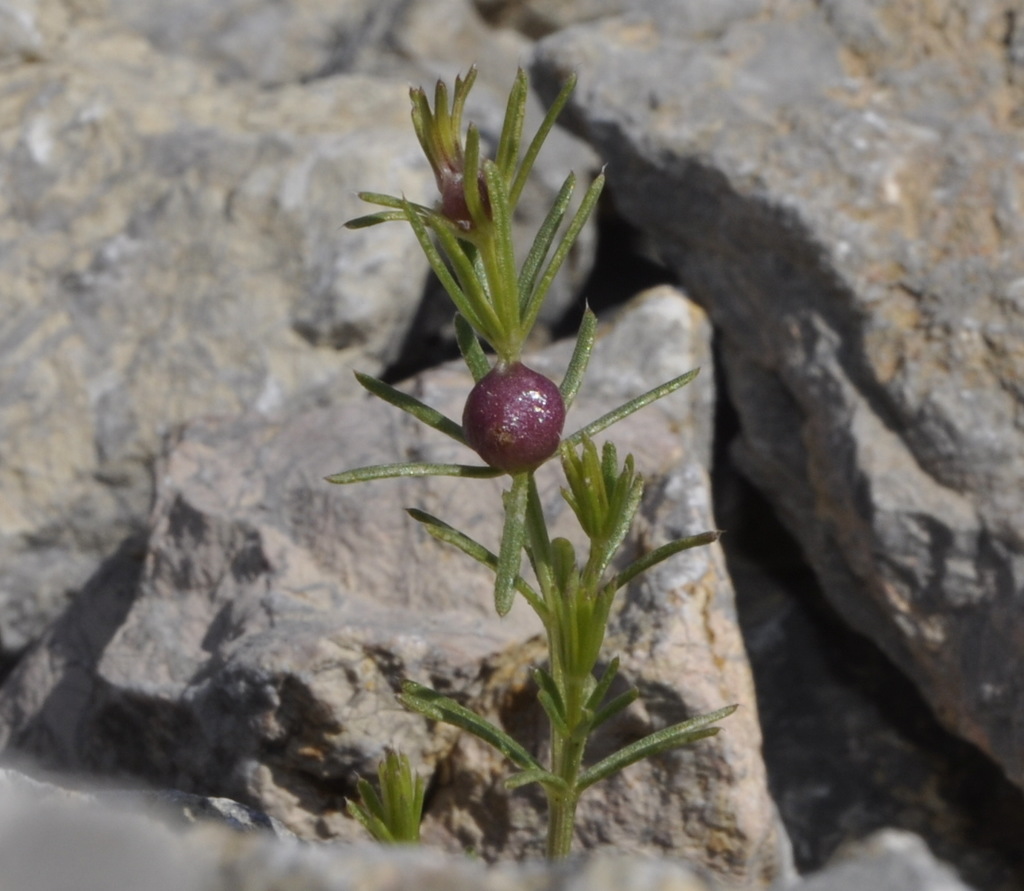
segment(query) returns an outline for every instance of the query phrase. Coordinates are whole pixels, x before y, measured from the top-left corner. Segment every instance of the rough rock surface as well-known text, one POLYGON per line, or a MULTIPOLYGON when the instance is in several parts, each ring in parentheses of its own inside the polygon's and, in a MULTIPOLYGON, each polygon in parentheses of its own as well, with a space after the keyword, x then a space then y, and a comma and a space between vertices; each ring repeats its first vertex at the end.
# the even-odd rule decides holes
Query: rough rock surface
MULTIPOLYGON (((0 735, 11 750, 37 757, 50 767, 136 775, 156 784, 227 796, 257 805, 305 836, 348 837, 356 827, 341 811, 357 773, 370 774, 385 745, 397 746, 435 776, 427 832, 453 848, 471 845, 487 858, 536 853, 543 830, 535 798, 506 793, 500 783, 508 767, 397 706, 393 695, 400 678, 411 677, 476 702, 539 748, 541 726, 522 679, 539 654, 530 640, 539 628, 523 602, 503 622, 493 615, 490 574, 460 554, 440 547, 402 512, 417 505, 495 546, 499 481, 404 480, 333 489, 321 480, 326 473, 404 456, 436 461, 467 460, 465 448, 428 433, 392 407, 370 398, 333 408, 192 424, 184 430, 160 468, 146 559, 137 591, 100 585, 83 596, 14 672, 0 695, 0 735)), ((647 708, 630 711, 599 745, 623 744, 655 728, 734 701, 746 703, 715 740, 632 769, 583 799, 578 837, 590 846, 607 842, 634 852, 675 850, 732 882, 768 881, 787 868, 787 848, 765 785, 753 691, 720 551, 716 545, 679 556, 628 591, 608 645, 623 656, 623 677, 639 686, 647 708)), ((645 548, 711 527, 707 477, 696 457, 708 452, 709 415, 697 384, 617 427, 615 441, 648 475, 648 496, 631 547, 645 548)), ((569 430, 626 399, 709 359, 704 318, 670 288, 640 299, 599 341, 592 362, 593 374, 570 415, 569 430)), ((420 398, 456 417, 472 383, 461 367, 422 374, 412 385, 420 398)), ((558 531, 572 535, 552 464, 542 486, 558 531)), ((565 343, 529 362, 557 376, 568 357, 565 343)))
MULTIPOLYGON (((183 31, 203 24, 198 7, 228 30, 222 41, 273 61, 252 39, 257 26, 278 41, 275 14, 295 22, 295 53, 325 33, 312 4, 99 4, 14 0, 0 5, 0 302, 0 668, 40 632, 125 538, 140 530, 153 497, 153 463, 166 433, 193 417, 273 410, 285 402, 318 403, 353 396, 352 366, 374 373, 398 359, 413 325, 422 339, 451 323, 451 308, 424 304, 428 267, 407 226, 341 233, 341 223, 368 210, 354 195, 361 188, 402 194, 428 203, 435 188, 409 123, 408 83, 450 77, 481 49, 485 28, 460 5, 447 11, 466 20, 470 34, 437 59, 417 34, 432 34, 431 1, 404 5, 387 38, 339 8, 336 35, 367 49, 367 55, 305 83, 289 68, 276 89, 260 89, 254 70, 229 80, 183 31), (373 46, 391 46, 390 62, 370 75, 353 70, 356 62, 369 70, 373 46), (421 56, 406 59, 405 44, 420 46, 421 56), (161 48, 126 29, 134 24, 161 48)), ((562 132, 551 139, 522 203, 522 231, 538 225, 563 177, 574 167, 584 180, 593 162, 579 142, 562 132)), ((489 43, 494 79, 478 87, 470 110, 491 137, 524 40, 510 33, 489 43)), ((560 279, 546 322, 560 315, 588 267, 595 239, 589 229, 560 279)))
POLYGON ((560 32, 541 42, 534 73, 552 83, 574 69, 580 78, 572 119, 616 173, 610 184, 619 210, 647 235, 720 330, 726 380, 741 423, 735 457, 779 511, 815 568, 827 596, 850 624, 874 639, 915 682, 946 724, 990 754, 1017 784, 1024 784, 1024 615, 1019 608, 1024 585, 1024 390, 1024 222, 1024 74, 1017 4, 1008 2, 759 3, 708 32, 650 10, 560 32))
POLYGON ((91 805, 105 806, 111 810, 144 812, 173 825, 190 826, 201 824, 217 824, 239 832, 258 832, 270 834, 280 839, 294 840, 296 836, 276 819, 230 799, 202 796, 171 789, 159 790, 136 789, 128 790, 99 788, 79 781, 80 788, 75 789, 36 779, 14 768, 0 766, 0 800, 6 805, 16 798, 37 805, 69 804, 83 807, 91 805))
MULTIPOLYGON (((269 888, 316 888, 325 891, 389 891, 396 888, 454 891, 692 891, 721 891, 722 886, 678 860, 593 853, 552 866, 536 862, 487 866, 478 860, 425 848, 396 849, 372 845, 309 845, 259 832, 238 833, 207 822, 184 831, 167 821, 166 811, 122 806, 115 808, 87 793, 70 796, 65 790, 28 780, 11 771, 0 770, 0 856, 4 864, 4 887, 24 891, 170 891, 262 891, 269 888)), ((804 882, 776 886, 811 891, 965 891, 966 887, 911 834, 882 832, 846 854, 842 861, 804 882)))
POLYGON ((745 527, 716 500, 716 517, 727 532, 722 541, 737 597, 737 608, 755 681, 764 740, 763 752, 771 791, 790 838, 796 868, 804 875, 822 869, 839 851, 885 827, 918 834, 936 856, 954 866, 964 881, 987 891, 1018 891, 1024 879, 1024 854, 1019 843, 1024 822, 1024 793, 1006 780, 1001 770, 969 743, 943 729, 910 681, 868 640, 847 627, 827 606, 792 540, 764 542, 764 515, 745 527), (759 547, 770 549, 773 570, 755 558, 754 536, 759 547))
POLYGON ((417 247, 397 231, 339 239, 337 228, 361 210, 351 193, 369 180, 387 179, 426 197, 430 176, 425 165, 396 156, 390 147, 408 136, 405 86, 353 76, 274 94, 218 86, 197 68, 158 56, 135 37, 84 29, 68 40, 59 60, 0 73, 5 90, 0 123, 5 188, 0 195, 0 282, 4 311, 0 320, 0 464, 4 493, 0 509, 0 642, 6 654, 22 648, 128 534, 140 527, 152 498, 152 466, 163 434, 193 416, 272 408, 295 398, 309 403, 329 392, 354 390, 348 369, 355 362, 376 371, 395 356, 419 302, 427 269, 417 247))
MULTIPOLYGON (((309 407, 354 398, 350 368, 421 367, 447 338, 451 314, 403 227, 341 234, 357 187, 428 195, 429 177, 408 130, 406 88, 482 63, 469 111, 491 142, 513 69, 531 55, 530 39, 584 21, 604 21, 554 37, 539 59, 551 90, 572 64, 582 76, 575 122, 611 164, 601 267, 603 288, 631 293, 641 286, 618 266, 622 211, 711 312, 743 431, 732 452, 790 523, 843 616, 887 647, 951 727, 995 753, 1019 783, 1021 524, 1021 126, 1024 119, 1024 18, 1016 1, 636 0, 393 0, 326 3, 309 0, 0 0, 0 673, 85 582, 84 592, 4 693, 2 737, 55 763, 155 779, 180 816, 264 821, 264 811, 173 789, 211 786, 291 818, 303 834, 347 834, 337 808, 394 710, 373 714, 402 671, 431 673, 539 747, 545 743, 523 666, 539 652, 523 614, 496 625, 486 607, 486 582, 410 529, 399 508, 421 502, 456 517, 462 500, 441 489, 375 486, 371 499, 323 493, 321 475, 352 463, 337 451, 353 406, 323 425, 309 407), (417 637, 392 631, 430 586, 395 570, 411 557, 443 566, 446 595, 417 637), (350 516, 382 525, 367 572, 334 532, 350 516), (306 451, 280 433, 289 418, 331 465, 301 477, 306 451), (456 606, 479 590, 476 615, 456 606), (364 583, 375 566, 386 590, 364 583)), ((826 663, 847 658, 835 635, 810 653, 794 592, 729 564, 757 616, 746 627, 755 663, 773 661, 776 677, 757 678, 769 753, 793 771, 769 776, 802 861, 818 866, 837 842, 890 822, 918 831, 980 889, 1019 887, 1022 798, 973 752, 947 773, 940 761, 970 747, 952 740, 944 756, 897 731, 886 703, 906 717, 910 695, 835 688, 826 663)), ((392 853, 209 841, 205 853, 161 827, 131 847, 134 866, 109 857, 109 838, 140 827, 139 815, 54 822, 5 801, 0 781, 0 876, 60 886, 40 865, 70 872, 75 889, 129 887, 141 868, 146 889, 217 885, 264 887, 282 870, 305 887, 457 886, 506 888, 703 887, 671 862, 578 861, 562 872, 493 870, 417 853, 395 866, 392 853), (103 862, 52 856, 96 845, 103 862)), ((758 744, 738 713, 713 746, 684 751, 585 798, 579 840, 661 852, 667 844, 730 876, 766 874, 780 862, 760 794, 743 803, 705 791, 734 789, 758 744), (731 857, 731 845, 757 825, 769 826, 761 855, 731 857)), ((627 592, 614 639, 651 704, 609 730, 617 740, 722 700, 700 667, 733 644, 717 550, 627 592), (689 620, 639 625, 649 608, 689 620)), ((539 801, 501 790, 504 766, 469 741, 411 723, 396 728, 434 778, 427 835, 446 846, 472 845, 490 858, 530 849, 539 801)), ((644 426, 635 446, 658 454, 638 546, 708 517, 707 506, 673 494, 681 486, 706 491, 702 473, 644 426)), ((828 869, 813 887, 951 887, 916 841, 828 869)), ((584 174, 596 164, 563 134, 552 136, 520 222, 528 230, 569 168, 584 174)), ((625 398, 678 366, 635 334, 630 359, 595 389, 625 398)), ((708 376, 666 408, 703 468, 710 462, 708 376)), ((589 268, 589 231, 544 319, 556 320, 589 268)), ((448 454, 389 416, 390 446, 448 454)), ((464 385, 449 369, 414 384, 431 399, 464 385)), ((741 659, 719 666, 731 690, 748 684, 741 659)), ((631 312, 615 330, 642 329, 643 314, 631 312)))
POLYGON ((910 833, 889 830, 878 832, 844 852, 826 869, 795 886, 804 891, 863 891, 870 888, 874 891, 966 891, 967 887, 948 866, 936 860, 918 837, 910 833))

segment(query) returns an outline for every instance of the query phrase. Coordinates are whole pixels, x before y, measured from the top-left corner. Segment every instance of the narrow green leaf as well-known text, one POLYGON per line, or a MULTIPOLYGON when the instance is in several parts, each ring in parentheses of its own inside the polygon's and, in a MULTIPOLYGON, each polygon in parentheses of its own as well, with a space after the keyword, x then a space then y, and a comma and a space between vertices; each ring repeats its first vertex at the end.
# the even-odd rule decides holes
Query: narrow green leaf
POLYGON ((467 97, 476 79, 478 71, 477 67, 474 63, 469 69, 464 77, 456 76, 451 118, 453 127, 456 131, 461 127, 461 121, 467 97))
MULTIPOLYGON (((428 532, 438 540, 456 547, 467 555, 496 572, 498 565, 498 557, 488 549, 465 534, 430 514, 415 508, 410 508, 406 511, 412 518, 426 526, 428 532)), ((521 593, 543 622, 547 614, 547 609, 539 595, 522 577, 517 575, 514 588, 521 593)))
POLYGON ((694 369, 646 392, 599 418, 565 438, 562 447, 574 447, 586 437, 591 437, 644 407, 673 392, 692 381, 699 374, 699 369, 694 369))
POLYGON ((447 84, 442 79, 438 79, 435 86, 434 105, 433 111, 435 122, 435 129, 442 139, 447 139, 452 133, 453 129, 449 109, 449 96, 447 84))
POLYGON ((599 580, 604 573, 628 533, 639 507, 644 487, 641 476, 635 476, 621 504, 610 504, 607 517, 614 521, 614 525, 608 530, 595 555, 596 559, 593 574, 594 580, 599 580))
POLYGON ((554 585, 551 568, 552 564, 551 544, 548 533, 547 524, 534 477, 531 473, 527 504, 527 508, 525 521, 527 538, 527 552, 533 569, 547 602, 555 596, 554 585))
POLYGON ((505 616, 511 608, 513 600, 515 580, 518 576, 525 534, 525 520, 531 472, 514 474, 511 490, 507 494, 505 509, 505 517, 495 582, 495 607, 499 616, 505 616))
POLYGON ((553 281, 570 251, 575 241, 594 208, 604 184, 604 175, 600 174, 594 181, 585 194, 580 206, 565 232, 531 298, 530 311, 523 321, 525 331, 530 329, 553 281))
POLYGON ((587 598, 585 602, 589 613, 580 615, 579 652, 580 668, 590 673, 598 660, 603 643, 608 620, 608 616, 613 598, 607 589, 602 589, 594 596, 587 598))
POLYGON ((402 691, 398 696, 399 701, 408 708, 433 720, 450 724, 471 733, 489 744, 503 754, 517 766, 525 770, 543 769, 527 750, 503 731, 482 717, 451 699, 429 688, 407 679, 402 684, 402 691))
POLYGON ((482 165, 491 207, 491 217, 494 228, 492 237, 486 240, 492 252, 486 264, 492 303, 503 324, 502 333, 511 341, 521 344, 530 328, 522 326, 518 297, 517 277, 511 223, 512 213, 508 198, 507 185, 493 161, 485 160, 482 165))
POLYGON ((597 317, 587 305, 584 312, 577 335, 575 347, 565 376, 560 386, 560 391, 567 409, 571 406, 575 399, 583 379, 596 337, 597 317))
POLYGON ((456 306, 478 330, 488 336, 496 323, 496 318, 484 291, 483 284, 475 273, 472 261, 466 255, 467 246, 460 238, 460 234, 453 223, 435 212, 430 211, 425 214, 410 214, 409 221, 420 244, 433 270, 446 289, 456 306), (447 261, 442 256, 430 237, 430 230, 434 233, 447 261), (431 227, 428 232, 427 221, 431 227))
POLYGON ((394 838, 382 820, 354 801, 350 800, 346 804, 347 812, 362 825, 375 840, 385 843, 394 843, 394 838))
POLYGON ((380 212, 355 218, 344 223, 345 228, 352 230, 364 229, 376 225, 387 222, 407 220, 407 217, 403 211, 383 211, 380 212))
POLYGON ((626 708, 638 698, 639 692, 635 687, 630 689, 615 697, 606 704, 596 711, 591 722, 591 728, 597 728, 611 718, 626 708))
POLYGON ((454 301, 458 310, 462 313, 481 336, 497 349, 505 340, 503 324, 495 311, 489 283, 480 258, 475 247, 447 227, 439 228, 434 227, 434 231, 442 248, 451 261, 466 299, 464 303, 454 301))
POLYGON ((481 160, 480 151, 480 136, 478 128, 471 124, 467 131, 463 180, 463 191, 470 217, 477 225, 486 225, 486 217, 480 189, 479 173, 481 160))
POLYGON ((449 476, 467 478, 491 478, 501 475, 502 471, 486 466, 475 466, 455 464, 445 464, 406 462, 362 467, 332 475, 325 478, 329 482, 340 485, 381 479, 432 476, 449 476))
POLYGON ((672 541, 660 546, 632 563, 618 574, 609 584, 616 591, 623 587, 639 575, 661 562, 676 554, 688 549, 713 543, 720 537, 720 533, 716 531, 709 531, 689 537, 672 541))
POLYGON ((557 734, 563 738, 567 738, 572 734, 563 714, 556 703, 548 693, 547 691, 541 690, 538 694, 538 699, 549 719, 557 734))
POLYGON ((406 199, 382 193, 368 192, 360 192, 356 194, 360 199, 368 203, 378 204, 396 210, 400 210, 405 212, 406 207, 411 207, 423 214, 429 214, 432 212, 431 208, 415 203, 406 201, 406 199))
POLYGON ((456 313, 454 324, 457 343, 461 353, 476 383, 490 371, 490 364, 475 332, 470 324, 461 313, 456 313))
MULTIPOLYGON (((420 215, 416 213, 409 202, 403 201, 403 208, 416 237, 435 274, 457 307, 477 325, 477 317, 474 307, 431 240, 429 233, 420 215)), ((439 239, 443 239, 440 229, 436 229, 439 239)))
POLYGON ((374 395, 406 412, 430 427, 465 445, 466 441, 461 426, 437 410, 427 405, 414 397, 395 388, 369 375, 357 372, 355 376, 361 385, 374 395))
POLYGON ((448 224, 435 214, 425 217, 434 221, 432 228, 458 276, 458 281, 432 241, 422 215, 416 213, 409 202, 403 202, 407 217, 417 239, 434 272, 456 306, 478 331, 490 337, 497 322, 493 310, 484 296, 470 261, 466 257, 457 237, 451 230, 448 224))
MULTIPOLYGON (((612 442, 608 441, 603 446, 601 457, 601 473, 604 479, 612 486, 619 477, 619 469, 617 451, 616 447, 612 442)), ((629 470, 633 470, 630 466, 629 470)))
POLYGON ((483 257, 479 249, 473 242, 463 239, 459 243, 471 265, 473 276, 479 287, 481 293, 493 311, 492 298, 483 257))
POLYGON ((386 816, 383 804, 377 792, 369 782, 364 778, 360 777, 357 781, 357 789, 359 793, 363 807, 372 815, 383 821, 386 816))
POLYGON ((600 678, 591 692, 585 704, 585 708, 593 712, 597 711, 618 673, 620 661, 616 655, 606 667, 600 678))
POLYGON ((576 788, 580 791, 638 761, 677 747, 717 734, 720 728, 709 726, 733 713, 739 706, 732 705, 655 732, 627 746, 584 771, 579 778, 576 788))
POLYGON ((511 181, 518 158, 524 121, 528 89, 527 77, 523 69, 519 68, 509 95, 501 134, 499 140, 495 161, 505 180, 511 181))
POLYGON ((410 97, 412 105, 411 114, 414 130, 423 151, 428 159, 438 157, 442 151, 442 147, 437 141, 437 134, 433 115, 425 91, 417 87, 410 90, 410 97))
POLYGON ((533 670, 533 675, 539 689, 547 693, 558 708, 560 714, 564 716, 565 712, 564 703, 557 686, 551 674, 543 668, 538 667, 533 670))
POLYGON ((533 296, 536 279, 540 269, 549 252, 552 243, 566 211, 574 189, 575 177, 571 172, 563 185, 545 219, 540 227, 519 273, 519 299, 522 317, 529 316, 528 307, 533 296))
POLYGON ((576 84, 576 76, 574 72, 569 77, 554 102, 549 108, 541 125, 531 141, 516 174, 515 178, 509 191, 509 205, 514 208, 517 204, 521 193, 529 177, 532 167, 541 148, 555 122, 568 100, 576 84))
POLYGON ((517 789, 534 782, 540 783, 547 788, 560 793, 568 792, 568 786, 562 778, 542 768, 520 771, 505 779, 505 787, 510 790, 517 789))

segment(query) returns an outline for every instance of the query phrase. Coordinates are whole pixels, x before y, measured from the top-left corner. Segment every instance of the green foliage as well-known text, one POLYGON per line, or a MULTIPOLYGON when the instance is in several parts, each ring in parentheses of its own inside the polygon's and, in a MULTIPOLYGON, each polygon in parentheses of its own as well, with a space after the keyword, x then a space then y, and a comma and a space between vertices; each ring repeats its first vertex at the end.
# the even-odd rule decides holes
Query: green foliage
MULTIPOLYGON (((559 453, 566 484, 561 492, 589 543, 583 562, 568 539, 550 538, 533 471, 513 473, 503 498, 504 524, 497 553, 438 518, 414 508, 408 513, 432 535, 494 571, 495 611, 505 616, 518 592, 541 619, 547 637, 549 660, 534 670, 539 702, 551 724, 550 764, 545 766, 500 728, 450 698, 413 681, 405 680, 398 700, 410 710, 469 732, 491 745, 519 769, 506 780, 510 789, 538 782, 546 792, 549 808, 548 853, 553 858, 569 853, 577 803, 584 789, 640 760, 718 733, 715 724, 736 709, 732 706, 656 731, 587 767, 584 762, 589 736, 638 698, 636 689, 609 695, 620 668, 617 656, 599 668, 614 594, 642 572, 684 550, 713 542, 719 533, 705 532, 662 545, 615 573, 610 569, 629 531, 643 495, 643 482, 630 455, 621 460, 610 441, 599 450, 591 438, 643 407, 686 385, 697 375, 696 369, 644 393, 562 439, 559 453), (524 553, 536 582, 525 579, 520 571, 524 553)), ((398 220, 407 222, 456 307, 455 326, 458 345, 475 382, 492 369, 480 340, 492 346, 500 363, 517 361, 551 284, 598 199, 604 176, 593 181, 575 212, 568 214, 576 179, 569 174, 519 267, 511 235, 513 214, 539 150, 574 87, 570 77, 527 148, 521 152, 528 83, 521 71, 514 82, 494 160, 482 157, 479 131, 471 124, 463 135, 462 114, 477 71, 473 68, 451 91, 439 81, 432 106, 423 89, 411 91, 414 130, 433 170, 441 198, 433 209, 379 193, 361 193, 363 199, 386 209, 348 223, 352 229, 398 220)), ((422 804, 422 780, 413 777, 404 758, 389 753, 380 769, 381 797, 360 780, 361 804, 350 803, 350 812, 382 841, 413 840, 422 804)), ((331 483, 346 484, 388 477, 439 475, 481 478, 503 475, 491 466, 407 462, 359 468, 327 477, 331 483)), ((368 391, 463 445, 467 439, 461 425, 411 396, 367 375, 356 375, 368 391)), ((596 317, 587 309, 580 324, 574 351, 559 389, 567 409, 579 391, 595 343, 596 317)))
POLYGON ((517 361, 551 285, 596 204, 604 182, 603 174, 594 180, 560 237, 575 188, 575 175, 567 176, 521 267, 517 271, 511 221, 541 146, 574 88, 575 78, 569 78, 526 150, 522 153, 522 133, 528 90, 526 76, 520 69, 511 92, 494 161, 480 156, 480 131, 470 124, 463 139, 461 124, 466 98, 477 76, 475 67, 463 78, 457 78, 451 97, 444 82, 438 82, 432 107, 423 89, 411 90, 413 127, 433 170, 442 199, 436 209, 414 204, 402 198, 371 192, 359 193, 363 200, 389 209, 347 222, 348 228, 361 228, 395 220, 408 220, 433 269, 464 320, 508 363, 517 361))
POLYGON ((378 767, 380 794, 362 777, 356 782, 361 801, 348 800, 347 805, 348 813, 362 824, 376 840, 387 843, 418 843, 425 788, 423 778, 413 771, 406 756, 389 750, 378 767))

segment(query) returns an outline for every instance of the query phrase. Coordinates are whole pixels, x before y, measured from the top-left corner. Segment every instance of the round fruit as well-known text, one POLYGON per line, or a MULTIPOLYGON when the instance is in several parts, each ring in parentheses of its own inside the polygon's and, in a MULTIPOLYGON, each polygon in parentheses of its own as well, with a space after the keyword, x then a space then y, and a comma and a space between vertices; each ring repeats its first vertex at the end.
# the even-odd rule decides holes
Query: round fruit
POLYGON ((499 363, 475 385, 467 400, 463 415, 463 429, 468 443, 490 466, 512 473, 535 469, 558 450, 565 418, 565 405, 557 385, 548 378, 517 361, 506 366, 499 363))

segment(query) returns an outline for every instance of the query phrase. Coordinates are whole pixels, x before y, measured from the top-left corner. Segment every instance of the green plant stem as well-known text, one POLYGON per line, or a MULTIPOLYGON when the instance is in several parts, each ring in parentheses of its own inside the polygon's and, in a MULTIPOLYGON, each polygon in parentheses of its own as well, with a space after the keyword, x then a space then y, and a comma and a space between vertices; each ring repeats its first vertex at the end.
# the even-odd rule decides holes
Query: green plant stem
POLYGON ((573 839, 576 811, 581 791, 577 786, 588 735, 576 732, 583 719, 583 707, 586 678, 567 677, 564 668, 554 668, 556 684, 560 687, 568 719, 569 734, 564 734, 551 725, 552 773, 561 778, 565 783, 565 790, 552 789, 548 794, 549 814, 547 853, 548 859, 560 859, 569 855, 573 839))
POLYGON ((578 793, 572 793, 550 792, 549 797, 549 817, 547 847, 547 857, 552 860, 566 858, 570 853, 574 830, 576 809, 579 797, 578 793))

